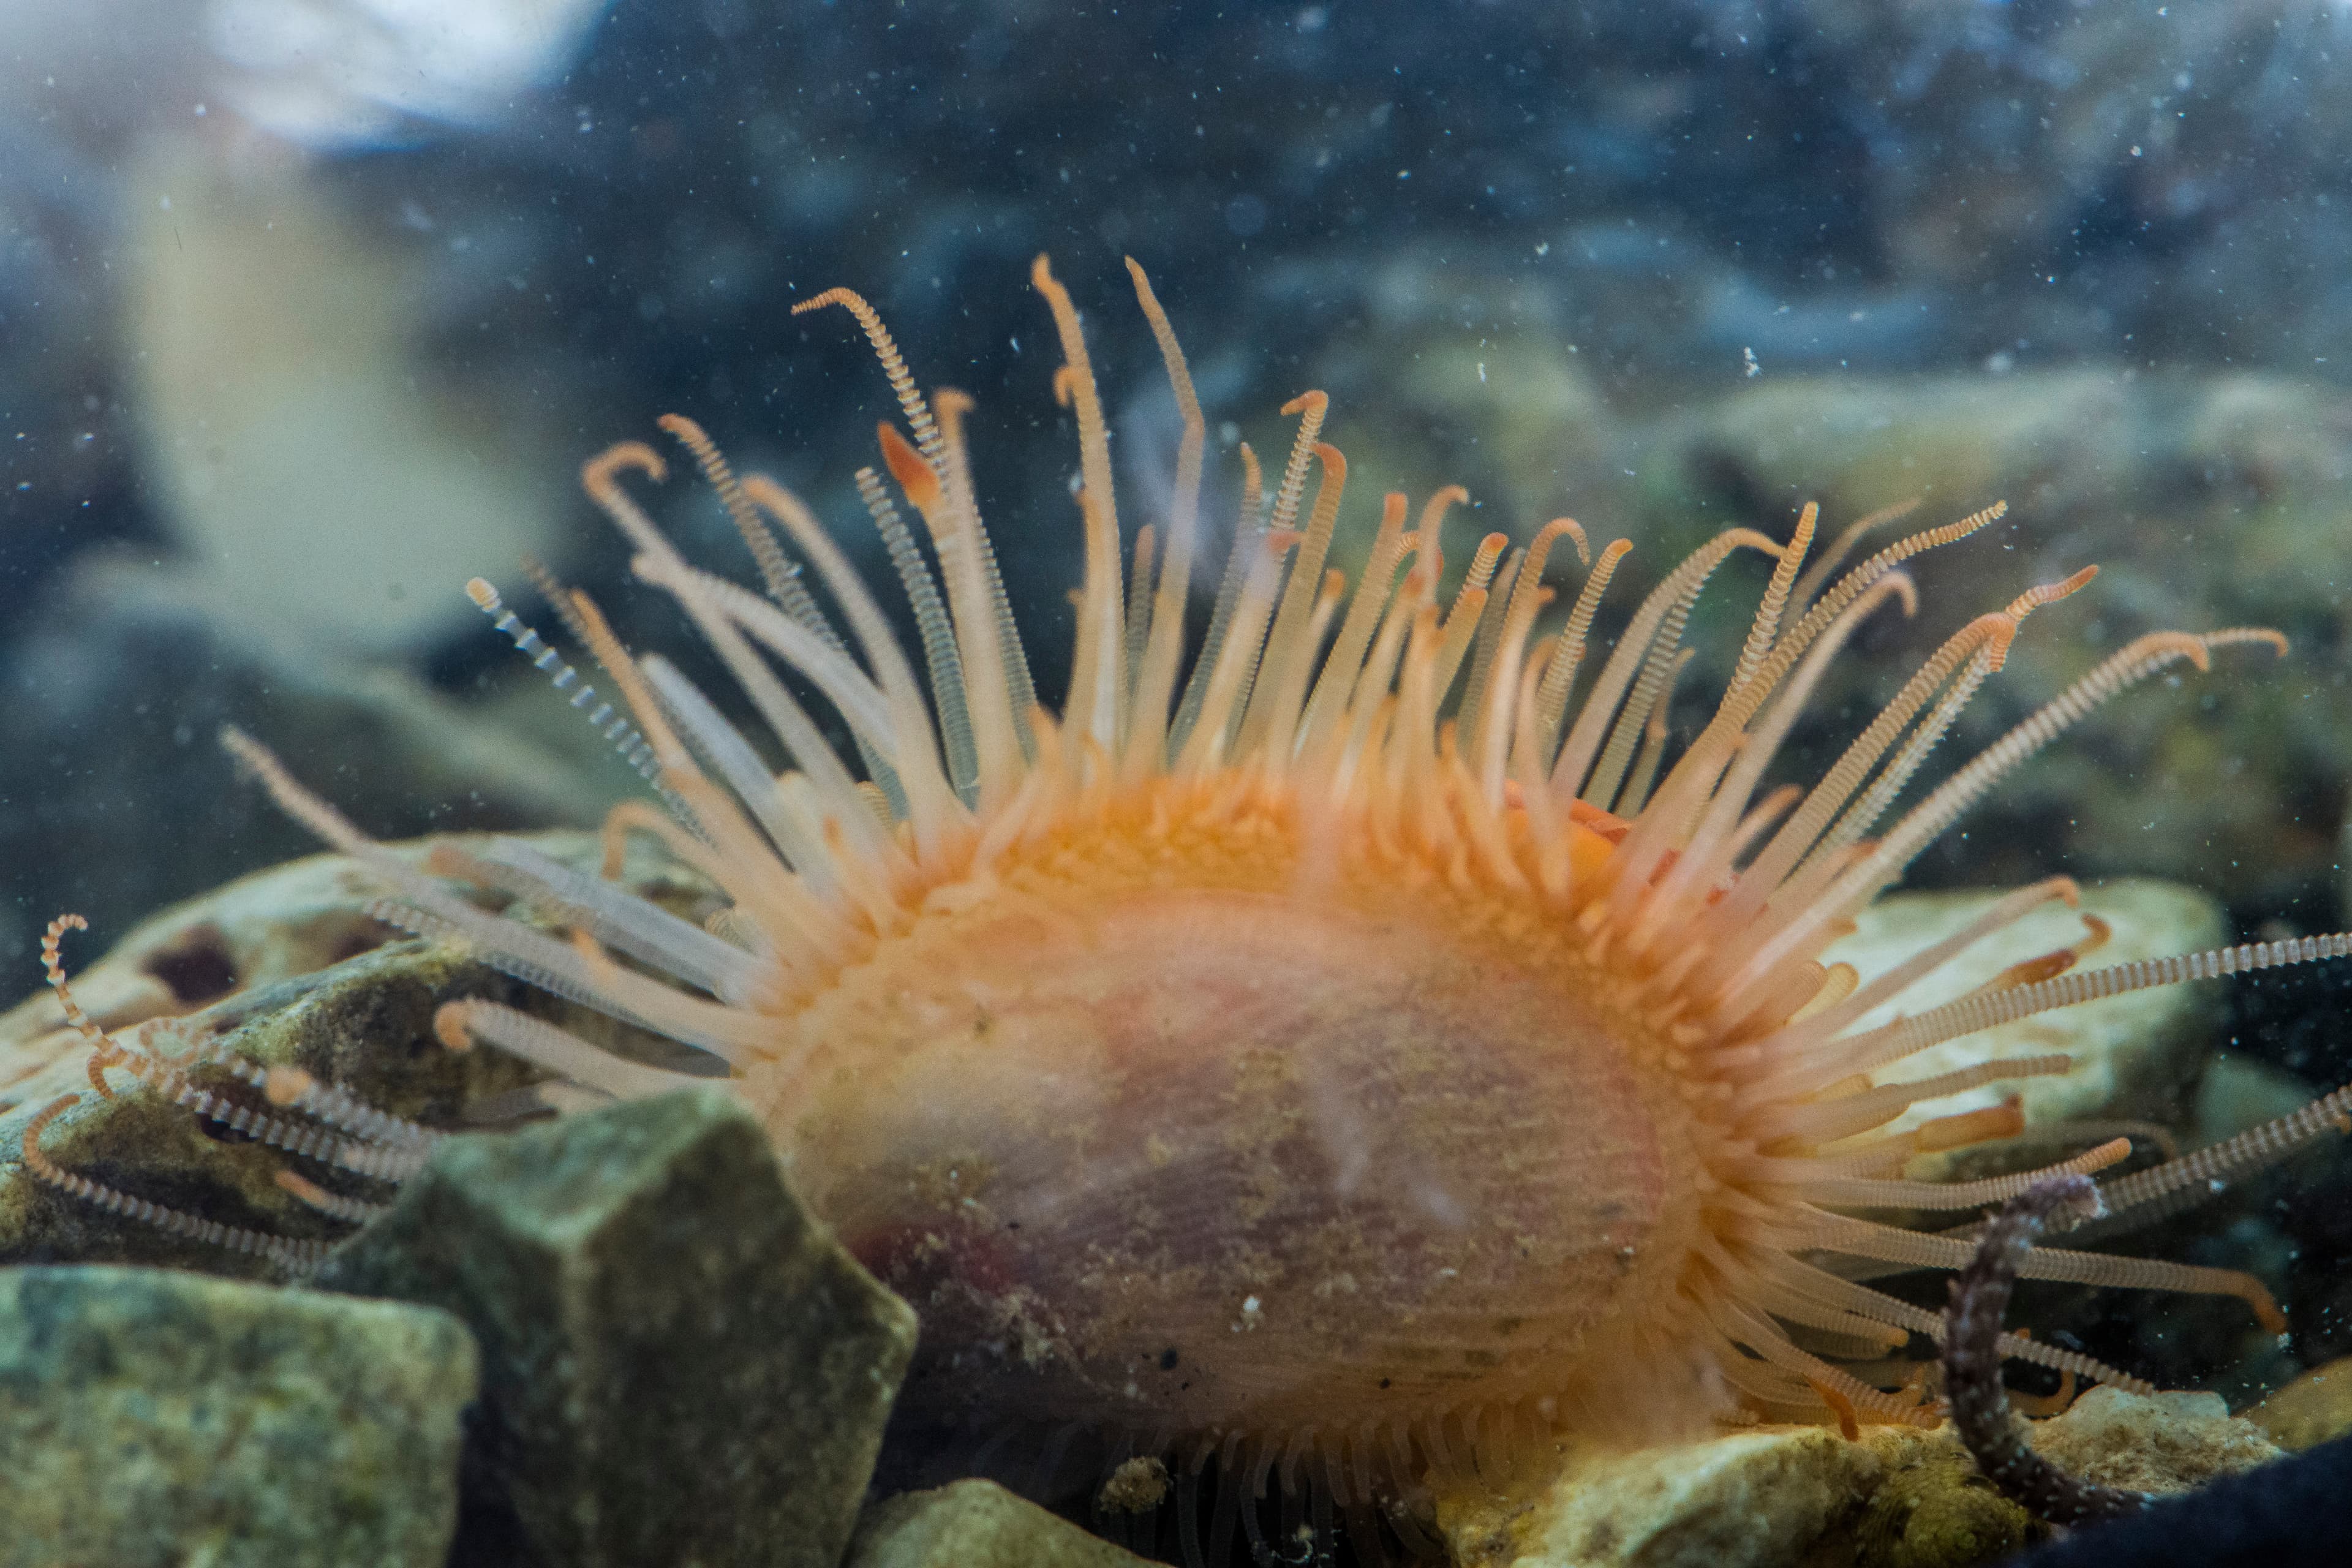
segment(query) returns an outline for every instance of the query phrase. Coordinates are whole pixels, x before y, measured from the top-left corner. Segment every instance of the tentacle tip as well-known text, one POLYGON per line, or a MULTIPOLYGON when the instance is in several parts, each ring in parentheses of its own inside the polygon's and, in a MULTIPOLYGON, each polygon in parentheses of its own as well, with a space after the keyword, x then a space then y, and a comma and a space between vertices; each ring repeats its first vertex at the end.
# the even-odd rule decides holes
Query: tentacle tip
POLYGON ((482 864, 457 846, 446 843, 436 843, 427 849, 424 862, 425 869, 436 876, 461 880, 470 880, 472 872, 482 864))
POLYGON ((601 498, 617 490, 616 474, 625 469, 637 470, 657 484, 667 478, 667 461, 650 447, 639 441, 618 442, 586 461, 582 468, 582 485, 592 496, 601 498))
MULTIPOLYGON (((2086 1173, 2105 1169, 2130 1158, 2134 1146, 2128 1136, 2119 1136, 2087 1152, 2081 1159, 2086 1173)), ((2096 1193, 2093 1195, 2099 1197, 2101 1211, 2105 1210, 2104 1196, 2096 1193)))
POLYGON ((435 1011, 432 1025, 434 1035, 445 1047, 453 1052, 465 1053, 472 1051, 474 1041, 467 1026, 471 1005, 465 1002, 445 1003, 435 1011))
POLYGON ((1565 526, 1564 531, 1570 541, 1578 557, 1580 566, 1589 570, 1593 563, 1588 534, 1573 517, 1563 517, 1556 521, 1565 526))
POLYGON ((327 1195, 322 1188, 292 1170, 280 1169, 273 1173, 273 1184, 280 1189, 308 1203, 316 1203, 325 1200, 327 1195))
POLYGON ((1861 1435, 1858 1414, 1853 1402, 1841 1391, 1821 1380, 1808 1378, 1808 1384, 1822 1402, 1832 1413, 1843 1436, 1849 1441, 1859 1441, 1861 1435))
POLYGON ((281 1108, 291 1105, 316 1088, 316 1079, 310 1073, 298 1067, 285 1064, 269 1066, 266 1073, 263 1087, 265 1096, 272 1105, 281 1108))

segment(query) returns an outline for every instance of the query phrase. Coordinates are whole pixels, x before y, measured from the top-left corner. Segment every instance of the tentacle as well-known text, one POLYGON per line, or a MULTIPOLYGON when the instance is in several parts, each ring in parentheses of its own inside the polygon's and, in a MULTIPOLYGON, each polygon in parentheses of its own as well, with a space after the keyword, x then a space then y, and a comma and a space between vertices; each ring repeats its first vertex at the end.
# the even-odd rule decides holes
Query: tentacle
POLYGON ((79 1101, 79 1096, 69 1093, 49 1103, 28 1121, 22 1135, 21 1156, 26 1171, 41 1183, 102 1210, 174 1235, 243 1254, 262 1257, 290 1274, 304 1274, 314 1268, 328 1250, 324 1243, 286 1237, 214 1221, 136 1196, 57 1166, 41 1148, 42 1135, 58 1116, 79 1101))
POLYGON ((1968 1265, 1952 1282, 1945 1346, 1946 1384, 1954 1424, 1982 1472, 2030 1510, 2056 1523, 2080 1524, 2140 1511, 2155 1500, 2147 1494, 2094 1486, 2071 1476, 2034 1453, 2017 1431, 2000 1377, 2000 1354, 1995 1346, 2014 1280, 2036 1235, 2054 1217, 2100 1213, 2096 1192, 2085 1177, 2073 1175, 2052 1178, 2011 1200, 1990 1224, 1968 1265))

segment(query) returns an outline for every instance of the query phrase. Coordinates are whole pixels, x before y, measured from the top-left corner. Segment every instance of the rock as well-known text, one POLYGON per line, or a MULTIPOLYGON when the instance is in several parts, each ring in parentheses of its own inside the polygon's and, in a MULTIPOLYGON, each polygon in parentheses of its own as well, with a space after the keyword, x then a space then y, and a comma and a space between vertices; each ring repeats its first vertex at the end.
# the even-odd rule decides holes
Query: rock
POLYGON ((1892 1454, 1915 1438, 1873 1427, 1862 1442, 1848 1442, 1832 1428, 1768 1427, 1684 1444, 1622 1452, 1592 1448, 1571 1451, 1555 1476, 1497 1498, 1478 1488, 1437 1492, 1437 1522, 1462 1568, 1756 1568, 1795 1563, 1885 1478, 1892 1454))
POLYGON ((1146 1561, 990 1482, 968 1479, 933 1490, 904 1494, 876 1505, 861 1521, 845 1568, 1143 1568, 1146 1561))
MULTIPOLYGON (((504 1000, 616 1041, 612 1027, 443 946, 404 939, 366 912, 380 890, 353 861, 320 855, 242 879, 146 921, 87 968, 66 952, 76 997, 99 1027, 119 1032, 152 1020, 178 1021, 158 1047, 175 1055, 195 1040, 265 1065, 294 1065, 388 1111, 445 1127, 492 1115, 535 1075, 502 1052, 449 1053, 431 1034, 431 1016, 441 1002, 466 995, 504 1000)), ((276 1184, 281 1170, 323 1174, 256 1142, 231 1140, 117 1070, 113 1100, 89 1094, 87 1043, 66 1025, 55 996, 46 989, 0 1017, 0 1148, 14 1152, 31 1116, 64 1093, 81 1093, 83 1101, 47 1127, 41 1147, 59 1167, 131 1194, 235 1226, 306 1239, 333 1239, 342 1231, 276 1184)), ((14 1159, 0 1168, 0 1261, 138 1261, 235 1274, 261 1271, 258 1260, 121 1217, 44 1186, 14 1159)), ((623 868, 628 884, 689 915, 704 913, 707 890, 642 849, 623 868)), ((537 835, 532 844, 570 864, 593 866, 601 851, 593 835, 537 835)), ((200 1082, 249 1105, 260 1100, 216 1069, 199 1070, 200 1082)), ((367 1197, 383 1195, 338 1177, 329 1183, 367 1197)))
POLYGON ((2333 1443, 2244 1474, 2223 1477, 2191 1497, 2056 1539, 2018 1560, 2017 1568, 2340 1568, 2345 1541, 2332 1524, 2352 1488, 2352 1444, 2333 1443))
POLYGON ((2352 1357, 2341 1357, 2304 1373, 2244 1414, 2278 1446, 2288 1452, 2299 1452, 2352 1434, 2352 1357))
MULTIPOLYGON (((2200 1148, 2224 1141, 2266 1122, 2292 1114, 2315 1100, 2320 1091, 2301 1077, 2259 1058, 2221 1051, 2210 1059, 2198 1087, 2191 1123, 2189 1146, 2200 1148)), ((2324 1142, 2297 1155, 2299 1161, 2329 1147, 2324 1142)))
MULTIPOLYGON (((2235 1096, 2243 1080, 2233 1070, 2215 1087, 2208 1061, 2222 1032, 2226 997, 2222 985, 2209 982, 2144 990, 2063 1009, 1949 1042, 1878 1070, 1875 1081, 1916 1080, 1998 1058, 2066 1053, 2075 1065, 2062 1076, 1997 1082, 1915 1106, 1891 1125, 1899 1131, 1940 1116, 1993 1106, 2009 1094, 2020 1095, 2027 1123, 2023 1136, 1912 1158, 1904 1173, 1918 1180, 1969 1179, 2049 1163, 2120 1133, 2133 1138, 2133 1169, 2204 1145, 2205 1113, 2239 1114, 2208 1103, 2207 1092, 2270 1105, 2270 1091, 2235 1096)), ((2110 941, 2080 959, 2081 970, 2202 950, 2227 939, 2221 906, 2197 890, 2142 879, 2085 886, 2079 910, 2053 900, 1917 984, 1908 994, 1864 1017, 1864 1026, 1931 1008, 1980 984, 2011 964, 2082 941, 2084 913, 2109 922, 2110 941)), ((2238 1300, 2216 1297, 2119 1299, 2103 1291, 2048 1297, 2030 1310, 2035 1333, 2074 1332, 2106 1344, 2101 1354, 2163 1384, 2275 1377, 2284 1352, 2238 1300), (2115 1340, 2116 1314, 2129 1315, 2135 1340, 2115 1340)), ((2152 1236, 2132 1222, 2119 1251, 2200 1265, 2248 1269, 2274 1285, 2291 1277, 2292 1245, 2263 1215, 2203 1212, 2183 1218, 2179 1228, 2152 1236)), ((1860 915, 1857 931, 1833 946, 1828 956, 1854 963, 1865 979, 1976 918, 1998 894, 1973 891, 1892 895, 1860 915)), ((1916 1214, 1912 1223, 1934 1229, 1955 1222, 1952 1215, 1916 1214)))
POLYGON ((2007 1555, 2024 1544, 2036 1527, 2025 1509, 2001 1494, 1955 1443, 1922 1439, 1899 1455, 1853 1526, 1856 1568, 1958 1568, 2007 1555))
MULTIPOLYGON (((1771 497, 1817 499, 1834 528, 1906 496, 1922 495, 1924 510, 1959 517, 2005 494, 2018 506, 2044 504, 2053 511, 2110 500, 2116 473, 2130 464, 2147 424, 2147 396, 2136 381, 2102 368, 2032 374, 1903 378, 1769 375, 1658 426, 1659 453, 1694 484, 1771 497)), ((1940 563, 1930 553, 1914 569, 1927 574, 1940 563)), ((1672 468, 1661 468, 1655 481, 1669 479, 1672 468)))
POLYGON ((2032 1425, 2032 1442, 2036 1451, 2082 1479, 2109 1487, 2158 1493, 2187 1491, 2221 1476, 2242 1472, 2280 1458, 2283 1451, 2252 1421, 2231 1415, 2221 1395, 2200 1392, 2168 1392, 2145 1397, 2101 1386, 2083 1394, 2063 1415, 2032 1425))
MULTIPOLYGON (((2218 987, 2207 984, 2146 990, 2058 1011, 1938 1046, 1880 1071, 1878 1082, 1927 1078, 1992 1058, 2065 1052, 2076 1066, 2065 1075, 1991 1085, 1917 1105, 1892 1126, 1898 1131, 1936 1117, 1996 1104, 2006 1093, 2021 1093, 2029 1128, 2049 1128, 2079 1118, 2179 1120, 2182 1094, 2200 1069, 2220 1024, 2218 987)), ((2113 928, 2107 943, 2081 960, 2084 969, 2197 951, 2225 940, 2223 915, 2217 902, 2195 890, 2146 879, 2124 879, 2084 888, 2079 911, 2053 900, 1922 979, 1894 1004, 1867 1014, 1859 1026, 1869 1027, 1902 1013, 1916 1015, 1977 986, 2015 963, 2074 944, 2085 935, 2082 914, 2095 914, 2113 928)), ((1855 931, 1831 948, 1827 959, 1853 963, 1866 981, 1979 915, 2000 893, 1972 891, 1891 895, 1860 914, 1855 931)), ((1930 1180, 1948 1166, 1948 1160, 1931 1156, 1915 1162, 1909 1173, 1930 1180)))
POLYGON ((477 1387, 477 1352, 462 1323, 430 1308, 277 1289, 165 1270, 74 1267, 0 1268, 0 1565, 14 1568, 76 1562, 127 1568, 192 1563, 439 1568, 456 1526, 461 1412, 477 1387))
MULTIPOLYGON (((265 1064, 293 1063, 394 1113, 445 1123, 461 1117, 467 1107, 530 1081, 530 1071, 497 1053, 450 1054, 430 1033, 432 1014, 443 1001, 479 994, 519 1001, 523 988, 446 947, 403 940, 303 977, 241 995, 203 1014, 197 1032, 224 1049, 265 1064)), ((61 1094, 80 1092, 82 1100, 46 1128, 41 1150, 58 1167, 121 1191, 229 1225, 296 1238, 333 1239, 343 1230, 276 1184, 279 1172, 290 1170, 362 1197, 382 1192, 251 1141, 224 1137, 215 1127, 116 1070, 109 1075, 119 1093, 110 1100, 89 1093, 88 1048, 75 1042, 49 1065, 8 1088, 12 1108, 0 1114, 0 1144, 15 1152, 33 1115, 61 1094)), ((261 1273, 258 1259, 171 1234, 57 1192, 14 1161, 0 1175, 0 1261, 116 1260, 165 1264, 222 1273, 261 1273)), ((214 1068, 195 1075, 209 1088, 244 1105, 267 1110, 263 1098, 214 1068)), ((173 1055, 185 1047, 167 1035, 159 1045, 173 1055)))
POLYGON ((1137 1456, 1119 1462, 1097 1489, 1096 1499, 1097 1509, 1110 1514, 1143 1514, 1158 1509, 1170 1494, 1172 1478, 1163 1459, 1151 1456, 1137 1456))
MULTIPOLYGON (((446 947, 401 940, 358 911, 359 889, 340 908, 324 892, 354 873, 339 859, 272 873, 153 921, 89 976, 93 1016, 102 1027, 125 1028, 149 1018, 184 1020, 187 1033, 159 1036, 158 1050, 178 1056, 194 1038, 266 1065, 294 1064, 394 1113, 447 1122, 473 1102, 528 1082, 531 1074, 494 1053, 450 1054, 431 1035, 430 1017, 442 1002, 464 995, 516 996, 523 988, 446 947), (243 985, 241 973, 265 976, 347 946, 369 949, 321 969, 243 985), (262 917, 255 907, 281 892, 293 900, 283 922, 262 917)), ((255 1142, 220 1137, 215 1128, 116 1070, 113 1100, 89 1093, 88 1046, 73 1031, 53 1026, 55 999, 33 998, 0 1023, 0 1144, 14 1152, 34 1114, 65 1093, 83 1098, 45 1130, 41 1149, 60 1168, 131 1194, 229 1225, 299 1238, 332 1239, 341 1229, 276 1185, 278 1172, 292 1167, 313 1178, 324 1173, 255 1142)), ((69 1260, 154 1262, 227 1274, 263 1272, 259 1259, 172 1235, 51 1189, 15 1160, 0 1174, 0 1262, 69 1260)), ((217 1069, 199 1069, 204 1085, 242 1103, 266 1110, 262 1098, 217 1069)))
POLYGON ((685 1091, 508 1133, 452 1139, 388 1214, 348 1244, 318 1274, 323 1288, 444 1305, 467 1321, 484 1349, 483 1396, 468 1438, 459 1562, 579 1565, 673 1562, 835 1568, 847 1542, 916 1334, 913 1311, 877 1284, 790 1195, 761 1125, 723 1091, 685 1091))
MULTIPOLYGON (((1342 285, 1360 296, 1363 331, 1337 332, 1310 352, 1300 383, 1328 391, 1335 418, 1346 421, 1349 480, 1330 559, 1354 581, 1360 577, 1386 490, 1403 490, 1416 505, 1444 482, 1466 486, 1475 510, 1454 510, 1444 534, 1446 556, 1467 555, 1482 531, 1497 528, 1522 544, 1550 518, 1571 511, 1594 531, 1593 549, 1605 542, 1626 512, 1620 449, 1626 439, 1586 357, 1576 354, 1559 300, 1525 269, 1517 249, 1405 243, 1384 254, 1342 285), (1517 330, 1489 334, 1462 331, 1464 318, 1509 320, 1517 330)), ((1572 552, 1563 545, 1555 575, 1573 584, 1572 552)))
MULTIPOLYGON (((1771 1426, 1630 1452, 1571 1447, 1555 1470, 1517 1480, 1498 1494, 1475 1484, 1437 1491, 1438 1523, 1463 1568, 1759 1568, 1849 1563, 1866 1568, 1957 1568, 2009 1552, 2031 1535, 2023 1512, 1987 1488, 1951 1430, 1870 1426, 1853 1442, 1823 1426, 1771 1426)), ((2160 1492, 2182 1491, 2276 1458, 2280 1452, 2248 1422, 2230 1417, 2219 1396, 2196 1392, 2142 1397, 2101 1387, 2083 1395, 2065 1415, 2032 1425, 2034 1447, 2076 1473, 2102 1484, 2160 1492)))
MULTIPOLYGON (((2308 380, 2240 373, 2144 374, 2104 366, 1989 375, 1769 377, 1637 433, 1643 492, 1635 539, 1643 557, 1667 561, 1726 523, 1760 521, 1778 535, 1805 500, 1822 501, 1825 533, 1908 497, 1922 500, 1911 526, 1948 521, 2004 499, 2011 513, 1977 537, 1907 562, 1922 595, 1918 620, 1900 627, 1890 612, 1856 639, 1868 655, 1833 668, 1795 732, 1799 747, 1840 748, 1941 637, 2024 589, 2098 563, 2102 576, 2075 600, 2036 615, 1945 744, 1955 759, 1989 742, 2133 637, 2158 629, 2262 626, 2282 629, 2294 644, 2284 661, 2252 647, 2224 651, 2210 672, 2120 698, 2008 781, 1968 817, 1969 874, 1984 882, 2016 883, 2060 866, 2087 876, 2148 874, 2225 889, 2239 905, 2272 911, 2334 890, 2333 832, 2342 818, 2352 750, 2339 726, 2308 722, 2351 668, 2340 585, 2352 570, 2343 479, 2352 468, 2352 395, 2308 380)), ((1736 592, 1709 592, 1695 618, 1702 668, 1724 669, 1751 606, 1736 592)))

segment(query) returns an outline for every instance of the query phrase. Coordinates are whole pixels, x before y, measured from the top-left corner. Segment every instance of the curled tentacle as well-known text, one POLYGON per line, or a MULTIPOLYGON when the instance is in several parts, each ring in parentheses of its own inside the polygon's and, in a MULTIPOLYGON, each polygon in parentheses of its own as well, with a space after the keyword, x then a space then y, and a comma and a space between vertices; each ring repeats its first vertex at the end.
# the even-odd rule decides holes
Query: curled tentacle
POLYGON ((1987 1226, 1973 1259, 1950 1282, 1943 1359, 1951 1415, 1958 1432, 1985 1476, 2035 1515, 2062 1525, 2078 1525, 2137 1513, 2156 1500, 2148 1493, 2102 1487, 2078 1479, 2034 1453, 2025 1441, 2013 1416, 2001 1379, 2002 1356, 1997 1345, 2020 1265, 2037 1237, 2054 1221, 2065 1226, 2103 1213, 2097 1188, 2086 1175, 2069 1173, 2044 1179, 2005 1205, 1987 1226))

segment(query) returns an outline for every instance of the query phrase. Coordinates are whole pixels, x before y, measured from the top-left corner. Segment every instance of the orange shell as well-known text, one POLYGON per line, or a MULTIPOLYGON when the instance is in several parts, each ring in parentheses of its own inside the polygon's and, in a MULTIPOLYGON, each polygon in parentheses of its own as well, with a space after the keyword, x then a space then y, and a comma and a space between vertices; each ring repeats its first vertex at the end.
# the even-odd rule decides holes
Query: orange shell
POLYGON ((982 902, 925 916, 803 1010, 794 1029, 814 1049, 771 1113, 800 1188, 847 1243, 923 1314, 925 1352, 910 1387, 926 1402, 1005 1415, 1182 1429, 1357 1429, 1403 1408, 1436 1411, 1575 1389, 1598 1349, 1624 1346, 1618 1327, 1670 1306, 1701 1172, 1662 1052, 1549 924, 1524 919, 1485 889, 1362 874, 1300 887, 1296 855, 1278 831, 1160 834, 1186 850, 1155 857, 1113 823, 999 871, 982 902))

